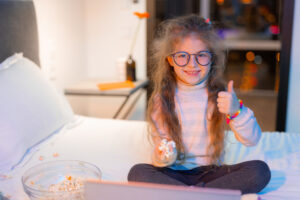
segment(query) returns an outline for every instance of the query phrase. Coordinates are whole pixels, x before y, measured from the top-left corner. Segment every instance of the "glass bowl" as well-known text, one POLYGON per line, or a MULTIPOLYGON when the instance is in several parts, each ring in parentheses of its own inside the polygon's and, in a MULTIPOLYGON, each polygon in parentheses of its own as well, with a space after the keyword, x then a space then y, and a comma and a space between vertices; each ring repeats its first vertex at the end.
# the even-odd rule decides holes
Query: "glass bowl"
POLYGON ((96 166, 92 164, 86 162, 80 161, 66 161, 62 160, 60 161, 56 161, 46 162, 35 166, 27 170, 22 177, 22 183, 25 191, 32 200, 53 200, 60 199, 58 200, 72 199, 77 200, 84 199, 83 194, 83 184, 85 180, 101 180, 101 173, 100 169, 96 166))

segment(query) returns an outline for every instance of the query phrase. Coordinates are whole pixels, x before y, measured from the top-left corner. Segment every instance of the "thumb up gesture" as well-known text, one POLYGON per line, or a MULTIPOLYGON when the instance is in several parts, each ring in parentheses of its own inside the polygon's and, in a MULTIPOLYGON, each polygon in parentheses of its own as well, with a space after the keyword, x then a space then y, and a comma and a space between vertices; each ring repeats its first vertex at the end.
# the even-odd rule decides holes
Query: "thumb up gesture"
POLYGON ((228 82, 228 84, 227 91, 223 91, 218 93, 217 104, 218 109, 220 113, 232 115, 236 113, 239 109, 239 102, 233 88, 233 82, 232 80, 228 82))

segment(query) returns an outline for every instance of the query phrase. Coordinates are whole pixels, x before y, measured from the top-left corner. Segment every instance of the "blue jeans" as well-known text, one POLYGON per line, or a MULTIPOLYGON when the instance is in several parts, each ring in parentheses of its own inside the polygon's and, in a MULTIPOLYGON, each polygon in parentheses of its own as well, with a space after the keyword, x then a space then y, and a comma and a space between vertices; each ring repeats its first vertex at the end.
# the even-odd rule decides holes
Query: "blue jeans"
POLYGON ((269 167, 265 162, 258 160, 254 160, 232 165, 224 165, 220 166, 212 165, 199 167, 189 170, 175 170, 165 167, 157 167, 147 164, 138 164, 132 167, 128 175, 128 181, 143 182, 163 184, 177 185, 194 186, 211 188, 232 189, 240 190, 242 194, 253 193, 257 193, 263 189, 269 182, 271 177, 271 173, 269 167))

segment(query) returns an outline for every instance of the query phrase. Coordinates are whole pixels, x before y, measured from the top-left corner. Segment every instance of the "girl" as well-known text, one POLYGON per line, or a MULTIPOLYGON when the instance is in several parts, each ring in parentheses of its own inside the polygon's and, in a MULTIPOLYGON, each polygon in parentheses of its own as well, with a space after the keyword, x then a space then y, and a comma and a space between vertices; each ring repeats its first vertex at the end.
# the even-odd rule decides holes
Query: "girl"
POLYGON ((128 175, 128 180, 132 181, 217 188, 241 190, 243 194, 248 193, 257 193, 266 186, 270 179, 270 170, 264 162, 258 160, 245 162, 233 165, 220 165, 222 159, 225 125, 226 120, 238 141, 247 146, 255 145, 260 138, 261 130, 251 110, 243 105, 242 101, 237 99, 233 87, 233 81, 229 82, 226 90, 222 78, 225 62, 225 55, 220 40, 213 30, 210 22, 195 15, 191 15, 165 21, 161 26, 154 44, 153 55, 155 67, 153 73, 154 90, 150 98, 147 113, 150 126, 149 132, 155 147, 152 155, 153 164, 140 164, 133 166, 128 175))

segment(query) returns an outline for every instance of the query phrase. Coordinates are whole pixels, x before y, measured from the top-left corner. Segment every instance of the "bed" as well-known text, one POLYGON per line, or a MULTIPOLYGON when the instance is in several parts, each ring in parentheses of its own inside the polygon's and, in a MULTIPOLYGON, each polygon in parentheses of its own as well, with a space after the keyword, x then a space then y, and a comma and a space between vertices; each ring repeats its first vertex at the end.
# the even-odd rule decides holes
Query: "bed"
MULTIPOLYGON (((37 44, 36 31, 35 22, 25 26, 31 30, 27 33, 18 35, 34 35, 35 41, 15 49, 16 44, 8 42, 6 47, 0 46, 0 134, 1 141, 0 146, 0 199, 29 199, 23 190, 21 179, 24 172, 29 168, 37 164, 54 160, 79 160, 92 163, 99 167, 102 173, 102 179, 112 181, 126 181, 129 169, 136 163, 150 163, 151 148, 147 135, 147 122, 93 118, 75 115, 65 97, 57 91, 47 79, 38 66, 39 62, 37 44), (35 48, 25 48, 32 44, 35 48)), ((271 181, 264 190, 259 193, 262 199, 273 200, 289 199, 293 200, 300 199, 300 133, 263 132, 260 142, 254 147, 246 147, 237 142, 230 130, 226 135, 224 163, 231 164, 254 159, 260 159, 266 161, 270 167, 272 175, 271 181)), ((11 13, 34 12, 32 1, 4 1, 0 0, 0 12, 4 5, 8 16, 11 12, 6 10, 13 7, 6 7, 11 3, 15 6, 21 4, 22 12, 13 12, 11 13), (24 7, 24 2, 28 7, 24 7)), ((0 17, 0 31, 4 30, 2 25, 8 23, 0 17)), ((11 33, 5 36, 12 37, 11 33)), ((11 37, 6 40, 13 40, 11 37)), ((25 15, 31 17, 35 15, 25 15)), ((12 32, 17 31, 13 28, 12 32)))
MULTIPOLYGON (((152 148, 147 136, 147 123, 142 121, 133 121, 93 118, 75 115, 70 106, 63 95, 58 93, 35 64, 20 54, 16 54, 3 61, 0 65, 0 93, 4 94, 0 100, 0 136, 1 140, 0 153, 0 190, 4 196, 14 199, 27 199, 22 187, 21 178, 25 170, 37 164, 53 160, 79 160, 89 162, 98 166, 102 172, 102 179, 112 181, 126 181, 129 168, 137 163, 149 163, 152 148)), ((300 199, 300 185, 299 181, 300 173, 300 133, 264 132, 258 145, 251 147, 246 147, 237 142, 232 132, 228 131, 226 137, 224 163, 231 164, 254 159, 258 159, 266 161, 270 167, 272 174, 271 181, 264 190, 259 193, 262 199, 274 200, 285 199, 300 199)))

